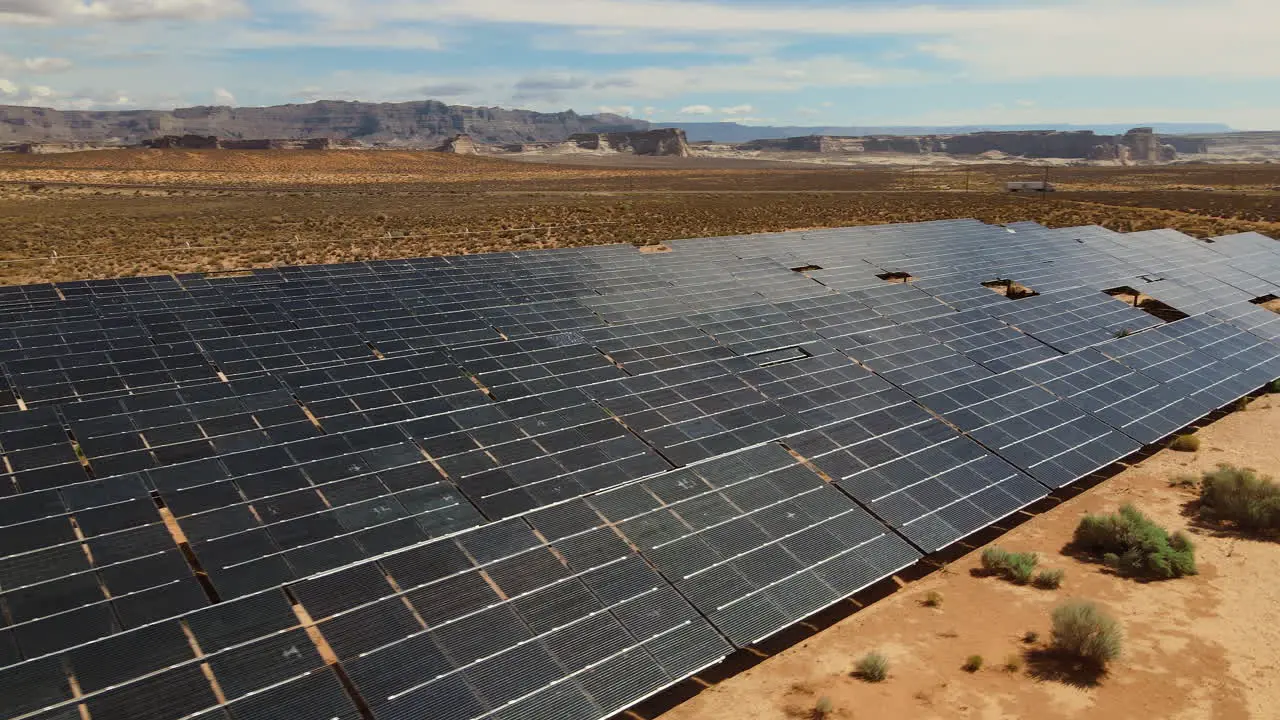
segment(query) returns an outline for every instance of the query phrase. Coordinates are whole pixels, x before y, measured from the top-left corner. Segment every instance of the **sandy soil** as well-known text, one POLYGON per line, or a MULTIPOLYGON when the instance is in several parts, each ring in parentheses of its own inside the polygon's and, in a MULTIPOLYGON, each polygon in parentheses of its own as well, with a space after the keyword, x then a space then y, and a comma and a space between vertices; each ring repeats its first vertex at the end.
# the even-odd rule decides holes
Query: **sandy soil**
POLYGON ((36 155, 0 154, 0 179, 11 181, 250 186, 353 185, 427 181, 447 185, 479 181, 549 180, 617 175, 619 170, 594 170, 586 168, 556 168, 497 159, 422 151, 351 151, 117 150, 36 155))
POLYGON ((1194 454, 1161 451, 1117 475, 1029 519, 994 541, 1005 549, 1039 552, 1042 566, 1067 570, 1060 590, 1040 590, 970 573, 979 566, 979 548, 740 674, 726 679, 662 715, 662 720, 809 718, 818 698, 826 696, 835 706, 832 718, 1092 718, 1096 720, 1275 718, 1280 697, 1280 586, 1271 581, 1280 570, 1280 544, 1239 538, 1200 528, 1183 513, 1195 492, 1169 486, 1169 478, 1228 462, 1280 474, 1280 450, 1274 429, 1280 421, 1280 395, 1255 400, 1247 411, 1232 413, 1200 431, 1202 450, 1194 454), (1112 575, 1101 566, 1064 555, 1061 550, 1083 513, 1113 510, 1130 501, 1169 529, 1187 529, 1196 540, 1200 576, 1164 582, 1140 583, 1112 575), (1124 655, 1097 684, 1036 659, 1049 634, 1049 612, 1069 597, 1096 600, 1120 620, 1126 635, 1124 655), (849 676, 857 659, 875 649, 890 659, 890 678, 871 685, 849 676), (973 675, 960 668, 971 654, 982 654, 986 665, 973 675), (943 594, 941 607, 929 608, 921 603, 930 590, 943 594), (1014 673, 1002 668, 1011 655, 1023 666, 1014 673), (1042 637, 1035 645, 1021 641, 1029 630, 1042 637))

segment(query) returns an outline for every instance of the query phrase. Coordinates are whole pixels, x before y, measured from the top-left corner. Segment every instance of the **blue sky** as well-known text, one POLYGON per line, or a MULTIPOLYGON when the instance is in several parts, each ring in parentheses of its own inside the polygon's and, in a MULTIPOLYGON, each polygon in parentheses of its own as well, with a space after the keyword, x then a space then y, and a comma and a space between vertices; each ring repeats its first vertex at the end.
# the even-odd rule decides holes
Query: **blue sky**
POLYGON ((265 105, 326 99, 399 101, 435 98, 449 103, 618 113, 664 122, 721 121, 782 125, 995 124, 1165 122, 1224 122, 1241 129, 1280 129, 1280 2, 1273 0, 935 0, 930 3, 817 0, 0 0, 0 102, 77 109, 165 108, 205 104, 265 105))

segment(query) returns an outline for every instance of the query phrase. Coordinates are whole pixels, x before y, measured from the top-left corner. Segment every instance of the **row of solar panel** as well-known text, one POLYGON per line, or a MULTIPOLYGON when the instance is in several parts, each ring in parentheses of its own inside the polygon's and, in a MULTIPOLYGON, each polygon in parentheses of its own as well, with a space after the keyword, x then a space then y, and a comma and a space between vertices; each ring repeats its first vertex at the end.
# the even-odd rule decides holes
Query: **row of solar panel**
MULTIPOLYGON (((899 561, 912 562, 900 551, 908 546, 864 515, 871 525, 858 530, 857 513, 862 510, 837 493, 833 495, 810 474, 790 472, 784 464, 767 483, 757 480, 761 470, 775 464, 767 456, 751 455, 744 464, 716 469, 721 460, 697 466, 690 475, 680 470, 643 483, 643 492, 636 494, 638 486, 631 484, 614 491, 596 492, 583 501, 557 506, 529 516, 529 521, 544 539, 558 536, 534 519, 564 508, 584 508, 586 520, 596 524, 603 518, 612 521, 611 533, 634 518, 635 534, 622 532, 628 541, 664 572, 725 635, 742 644, 776 620, 802 617, 830 597, 836 599, 876 577, 899 561), (792 488, 792 497, 771 495, 767 488, 792 488), (624 514, 609 514, 608 506, 614 497, 624 514), (651 547, 640 540, 655 533, 651 547), (747 537, 752 541, 735 547, 740 537, 747 537), (807 498, 822 499, 810 508, 807 498), (857 512, 842 513, 842 504, 857 512), (713 491, 699 490, 699 483, 713 491), (874 548, 890 542, 882 551, 874 548), (736 555, 729 552, 746 547, 736 555)), ((808 372, 797 372, 798 363, 755 368, 755 364, 737 366, 736 371, 712 362, 699 366, 676 365, 678 370, 658 376, 596 383, 598 388, 642 382, 620 397, 645 395, 654 399, 641 414, 658 411, 651 432, 686 422, 683 411, 673 417, 666 414, 683 407, 697 412, 687 430, 667 440, 673 446, 723 437, 723 432, 779 417, 767 413, 762 417, 738 414, 728 424, 707 420, 739 410, 731 401, 727 410, 713 400, 737 392, 724 382, 736 382, 734 373, 761 376, 743 388, 774 386, 779 400, 788 399, 810 410, 827 407, 833 403, 811 403, 797 383, 806 377, 819 384, 837 379, 854 393, 841 393, 839 402, 850 402, 848 418, 830 419, 818 430, 801 430, 786 440, 814 453, 815 463, 844 488, 923 547, 933 542, 946 543, 950 533, 971 525, 978 528, 1047 492, 1021 473, 915 408, 887 384, 873 404, 858 406, 857 400, 877 394, 869 391, 874 382, 885 382, 868 373, 850 378, 848 372, 834 372, 831 349, 810 345, 798 357, 806 359, 808 372), (662 398, 652 392, 675 389, 674 397, 662 398), (787 378, 785 385, 779 384, 779 372, 787 378), (704 400, 713 401, 709 406, 699 407, 704 400), (664 382, 666 375, 679 380, 664 382)), ((496 645, 500 655, 526 647, 540 651, 528 656, 528 670, 520 663, 482 667, 488 656, 478 656, 477 665, 458 663, 457 658, 471 657, 448 636, 449 620, 438 624, 444 630, 432 636, 435 627, 419 612, 417 631, 399 627, 406 640, 416 640, 424 631, 431 641, 418 643, 403 656, 387 656, 393 662, 377 666, 365 676, 366 687, 389 688, 384 705, 381 695, 373 693, 380 716, 420 715, 424 707, 442 713, 455 706, 462 709, 459 717, 497 716, 504 717, 579 717, 594 717, 614 706, 605 701, 607 683, 590 684, 596 664, 562 675, 539 673, 537 667, 547 667, 563 673, 568 666, 547 635, 536 633, 534 620, 518 611, 519 621, 513 625, 497 616, 487 617, 483 627, 493 626, 497 635, 511 635, 496 645), (418 682, 400 691, 381 684, 399 668, 417 656, 430 666, 412 675, 418 682), (432 676, 434 648, 454 670, 432 676), (543 652, 552 658, 553 664, 542 663, 543 652)), ((1007 372, 996 392, 1006 396, 998 410, 1018 419, 1006 445, 1016 464, 1031 466, 1025 469, 1046 479, 1057 476, 1046 469, 1051 465, 1070 472, 1128 447, 1109 427, 1107 436, 1090 437, 1090 416, 1059 401, 1036 403, 1033 388, 1022 386, 1007 372), (1039 438, 1049 432, 1060 443, 1044 446, 1039 438), (1013 402, 1013 396, 1027 395, 1030 402, 1013 402), (1080 464, 1065 462, 1079 454, 1080 464)), ((1186 359, 1169 381, 1196 372, 1211 375, 1213 388, 1202 396, 1202 402, 1223 396, 1272 371, 1265 356, 1275 352, 1255 336, 1245 336, 1230 328, 1206 329, 1184 325, 1173 331, 1173 337, 1194 337, 1194 344, 1217 349, 1208 364, 1181 352, 1175 356, 1186 359)), ((144 698, 155 699, 169 686, 151 678, 89 694, 86 703, 94 713, 108 716, 144 698)), ((333 691, 332 675, 311 671, 290 683, 307 683, 318 703, 307 710, 326 716, 344 716, 350 703, 333 691)), ((772 327, 770 311, 745 310, 739 318, 715 318, 707 322, 725 322, 724 334, 749 331, 751 338, 734 336, 736 344, 786 336, 786 332, 754 332, 756 325, 772 327), (748 326, 733 327, 734 320, 749 320, 748 326)), ((886 369, 887 373, 945 361, 941 368, 928 367, 896 379, 905 387, 953 374, 956 356, 934 352, 934 360, 886 369)), ((237 688, 228 694, 230 713, 246 717, 267 716, 274 711, 255 702, 253 694, 238 700, 232 696, 243 688, 234 684, 235 671, 222 662, 223 669, 212 671, 220 681, 225 673, 228 684, 237 688)), ((526 435, 513 437, 501 434, 479 440, 466 431, 495 424, 469 420, 458 430, 483 450, 508 446, 520 455, 526 435)), ((897 299, 898 294, 879 291, 865 299, 894 307, 890 314, 915 319, 927 304, 897 299)), ((635 688, 656 689, 663 673, 646 673, 634 662, 629 676, 652 677, 654 681, 618 694, 632 700, 645 694, 635 688)), ((927 397, 937 395, 940 404, 957 383, 945 382, 940 386, 925 384, 910 388, 927 397)), ((280 462, 257 452, 228 455, 243 456, 235 473, 241 474, 255 464, 280 462)), ((173 671, 171 686, 182 687, 198 680, 190 663, 173 671)), ((279 699, 275 706, 300 712, 296 693, 272 691, 266 694, 279 699)), ((362 625, 355 617, 365 607, 352 607, 350 624, 357 629, 357 643, 367 641, 366 634, 384 628, 362 625)), ((522 578, 527 571, 536 575, 537 560, 512 562, 509 578, 522 578)), ((196 681, 185 708, 208 707, 208 691, 201 692, 196 681)), ((502 598, 503 587, 516 587, 517 580, 497 581, 491 575, 484 580, 502 598)), ((344 645, 348 626, 341 622, 326 626, 322 623, 344 645)), ((316 617, 326 612, 321 599, 303 600, 316 617)), ((567 400, 556 401, 554 411, 573 407, 572 394, 551 393, 567 400)), ((369 574, 352 585, 377 589, 377 581, 369 574)), ((273 662, 263 676, 281 677, 278 660, 273 662)), ((559 547, 553 555, 563 566, 573 564, 559 547)), ((638 655, 635 644, 618 646, 621 654, 638 655)), ((1161 363, 1150 362, 1147 369, 1154 375, 1165 371, 1161 363)), ((280 651, 285 658, 304 653, 293 646, 280 651)), ((965 371, 959 378, 972 381, 962 387, 978 386, 984 379, 973 380, 965 371)), ((310 470, 300 473, 309 487, 316 484, 310 470)), ((65 669, 76 666, 64 657, 60 665, 66 683, 65 669)), ((661 655, 650 646, 648 653, 662 667, 661 655)), ((976 406, 961 399, 957 410, 969 410, 976 406)), ((424 603, 441 596, 434 593, 424 593, 424 603)), ((377 616, 384 617, 390 605, 381 605, 377 616)), ((623 623, 634 639, 640 639, 634 628, 623 623)), ((793 462, 784 454, 775 455, 778 461, 793 462)), ((604 608, 619 618, 619 607, 604 608)), ((357 665, 366 652, 348 660, 357 665)), ((495 544, 490 537, 481 543, 489 548, 495 544)), ((772 433, 783 434, 784 428, 769 428, 772 433)), ((590 592, 599 596, 600 589, 589 585, 590 592)), ((404 585, 398 581, 390 586, 397 591, 404 585)), ((760 352, 761 345, 747 345, 753 351, 760 352)), ((610 663, 619 656, 611 656, 599 662, 610 663)), ((678 352, 658 357, 680 358, 678 352)), ((63 707, 70 708, 75 704, 64 699, 63 707)), ((348 617, 340 609, 333 617, 348 617)), ((300 449, 313 446, 291 443, 300 449)), ((297 462, 293 455, 286 453, 290 462, 297 462)), ((317 490, 303 490, 317 497, 317 490)), ((1142 357, 1141 348, 1131 355, 1142 357)), ((667 672, 666 681, 677 677, 667 672)), ((306 594, 295 588, 298 598, 306 594)), ((217 709, 209 717, 225 712, 217 709)), ((366 437, 387 437, 377 433, 366 437)), ((392 487, 380 479, 383 488, 392 487)), ((606 529, 593 523, 595 530, 606 529)), ((920 321, 933 319, 927 314, 920 321)))

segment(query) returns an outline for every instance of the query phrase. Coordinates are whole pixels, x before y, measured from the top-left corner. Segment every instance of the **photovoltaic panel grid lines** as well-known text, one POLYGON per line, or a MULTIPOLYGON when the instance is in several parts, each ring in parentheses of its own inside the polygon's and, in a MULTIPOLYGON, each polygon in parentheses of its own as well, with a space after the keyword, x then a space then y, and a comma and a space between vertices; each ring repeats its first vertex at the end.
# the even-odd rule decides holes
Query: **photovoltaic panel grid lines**
POLYGON ((179 720, 595 720, 608 717, 1141 449, 1280 378, 1280 317, 1265 307, 1280 291, 1280 249, 1253 232, 1203 242, 1171 231, 1131 233, 959 220, 674 241, 655 254, 626 245, 392 260, 0 288, 0 719, 179 720))

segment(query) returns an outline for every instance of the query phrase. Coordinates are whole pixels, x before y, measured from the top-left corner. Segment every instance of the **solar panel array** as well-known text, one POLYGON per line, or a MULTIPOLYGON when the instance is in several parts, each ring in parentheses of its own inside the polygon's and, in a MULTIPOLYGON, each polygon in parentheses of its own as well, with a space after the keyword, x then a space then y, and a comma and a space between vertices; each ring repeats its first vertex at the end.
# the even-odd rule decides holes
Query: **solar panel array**
POLYGON ((1170 231, 1121 234, 1103 229, 950 221, 667 242, 658 254, 616 246, 264 269, 237 275, 184 275, 0 288, 0 718, 288 718, 589 719, 606 717, 872 584, 1280 378, 1280 317, 1249 301, 1280 293, 1280 245, 1253 233, 1201 241, 1170 231), (1170 323, 1103 292, 1131 287, 1182 312, 1170 323), (1016 300, 995 291, 1016 281, 1036 293, 1016 300))

